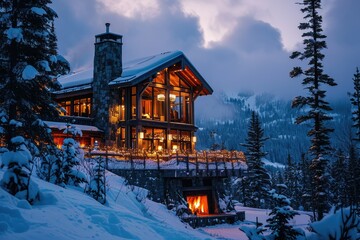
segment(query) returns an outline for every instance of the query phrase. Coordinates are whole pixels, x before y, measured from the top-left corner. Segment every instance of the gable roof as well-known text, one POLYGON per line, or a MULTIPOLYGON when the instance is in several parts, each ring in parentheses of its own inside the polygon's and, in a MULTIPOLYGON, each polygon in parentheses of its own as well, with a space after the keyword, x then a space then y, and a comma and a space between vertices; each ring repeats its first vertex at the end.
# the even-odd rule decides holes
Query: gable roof
MULTIPOLYGON (((188 79, 193 85, 202 87, 200 95, 205 95, 212 94, 213 90, 205 80, 181 51, 174 51, 170 52, 167 52, 126 62, 123 63, 123 71, 121 77, 115 79, 109 82, 110 87, 115 87, 132 86, 155 77, 157 73, 165 68, 170 67, 176 64, 181 64, 182 70, 179 74, 188 79)), ((62 89, 58 91, 54 92, 54 94, 60 94, 68 92, 80 91, 91 88, 91 84, 93 80, 93 69, 89 69, 60 77, 58 80, 62 85, 62 89)))

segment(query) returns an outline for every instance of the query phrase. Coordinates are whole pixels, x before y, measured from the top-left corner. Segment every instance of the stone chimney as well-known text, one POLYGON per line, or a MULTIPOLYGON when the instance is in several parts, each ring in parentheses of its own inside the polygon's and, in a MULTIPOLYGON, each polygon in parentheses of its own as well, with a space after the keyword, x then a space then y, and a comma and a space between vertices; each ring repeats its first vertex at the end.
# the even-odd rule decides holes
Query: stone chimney
POLYGON ((106 32, 95 36, 95 46, 94 69, 94 82, 96 77, 104 80, 105 78, 108 82, 112 80, 121 76, 122 72, 122 35, 115 34, 110 32, 110 23, 106 23, 106 32))
POLYGON ((93 112, 94 122, 97 127, 104 131, 106 138, 105 140, 109 140, 110 136, 109 115, 111 106, 115 100, 114 98, 116 94, 112 92, 109 87, 109 82, 121 76, 122 72, 122 35, 115 34, 110 32, 110 23, 106 23, 106 32, 95 36, 95 46, 94 67, 92 89, 93 87, 93 112))

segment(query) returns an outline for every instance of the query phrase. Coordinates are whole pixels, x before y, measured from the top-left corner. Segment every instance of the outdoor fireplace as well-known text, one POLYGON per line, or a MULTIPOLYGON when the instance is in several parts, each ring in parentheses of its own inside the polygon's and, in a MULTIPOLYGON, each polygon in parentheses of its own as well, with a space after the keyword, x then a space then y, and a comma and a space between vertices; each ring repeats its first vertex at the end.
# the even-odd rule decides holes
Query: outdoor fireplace
POLYGON ((213 191, 211 188, 207 187, 207 189, 204 189, 204 187, 192 187, 190 191, 190 189, 183 190, 183 195, 185 200, 187 201, 189 210, 195 215, 199 216, 206 215, 217 214, 219 213, 216 199, 213 191))
POLYGON ((199 195, 197 196, 187 196, 186 200, 187 200, 189 208, 193 214, 198 215, 202 215, 209 214, 208 198, 207 195, 199 195))

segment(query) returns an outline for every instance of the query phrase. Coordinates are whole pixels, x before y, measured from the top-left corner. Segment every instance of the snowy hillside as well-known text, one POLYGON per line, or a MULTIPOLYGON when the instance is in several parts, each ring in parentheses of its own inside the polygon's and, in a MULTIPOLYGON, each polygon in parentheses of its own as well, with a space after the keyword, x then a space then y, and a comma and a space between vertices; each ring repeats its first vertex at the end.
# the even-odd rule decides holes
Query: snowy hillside
MULTIPOLYGON (((34 178, 41 191, 41 202, 31 206, 24 200, 19 200, 0 188, 0 239, 49 239, 54 240, 77 239, 210 239, 208 235, 185 225, 172 213, 167 210, 164 205, 145 200, 141 202, 137 200, 141 195, 133 193, 128 185, 123 184, 125 180, 110 173, 108 175, 109 190, 107 198, 108 202, 105 207, 78 189, 65 189, 38 179, 34 178)), ((0 179, 4 173, 1 169, 0 179)))
MULTIPOLYGON (((242 227, 254 228, 257 221, 265 226, 271 210, 248 208, 236 206, 236 210, 246 212, 246 221, 233 224, 224 224, 195 229, 181 222, 177 216, 163 205, 144 198, 147 190, 129 186, 125 184, 124 179, 108 172, 107 174, 108 186, 107 204, 104 206, 82 192, 81 188, 63 188, 43 181, 34 177, 34 181, 38 184, 41 192, 41 201, 31 206, 26 200, 19 200, 0 188, 0 240, 22 240, 35 239, 39 240, 94 239, 142 239, 146 240, 159 239, 215 239, 244 240, 248 239, 245 234, 238 229, 242 227)), ((289 223, 296 228, 306 232, 306 239, 318 239, 317 235, 306 230, 310 221, 310 213, 302 212, 289 223)), ((325 232, 334 232, 336 229, 325 227, 330 225, 340 226, 341 217, 336 220, 327 218, 324 224, 320 223, 313 226, 325 232)), ((0 170, 0 180, 3 176, 4 170, 0 170)), ((267 231, 265 235, 271 233, 267 231)))

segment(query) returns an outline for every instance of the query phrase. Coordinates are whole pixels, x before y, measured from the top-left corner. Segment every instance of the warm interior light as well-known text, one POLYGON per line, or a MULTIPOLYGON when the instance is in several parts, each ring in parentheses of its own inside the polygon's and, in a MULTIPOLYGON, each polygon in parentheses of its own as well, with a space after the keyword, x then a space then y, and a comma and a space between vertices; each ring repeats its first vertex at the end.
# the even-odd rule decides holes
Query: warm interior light
POLYGON ((178 146, 177 145, 173 145, 172 148, 173 152, 174 151, 178 150, 178 146))
POLYGON ((158 94, 157 96, 157 100, 160 101, 165 101, 165 95, 163 94, 158 94))
POLYGON ((168 134, 168 140, 170 140, 171 142, 172 138, 172 134, 168 134))
POLYGON ((196 143, 197 139, 196 136, 193 136, 192 138, 192 142, 195 143, 196 143))
POLYGON ((176 98, 176 95, 174 94, 169 94, 169 97, 171 102, 175 102, 176 98))
POLYGON ((201 195, 199 196, 187 196, 187 200, 189 207, 193 214, 199 215, 200 214, 209 214, 208 204, 208 200, 206 195, 201 195))
POLYGON ((144 138, 144 132, 139 132, 139 138, 142 139, 144 138))
POLYGON ((159 145, 158 147, 158 151, 162 151, 163 149, 163 147, 159 145))

